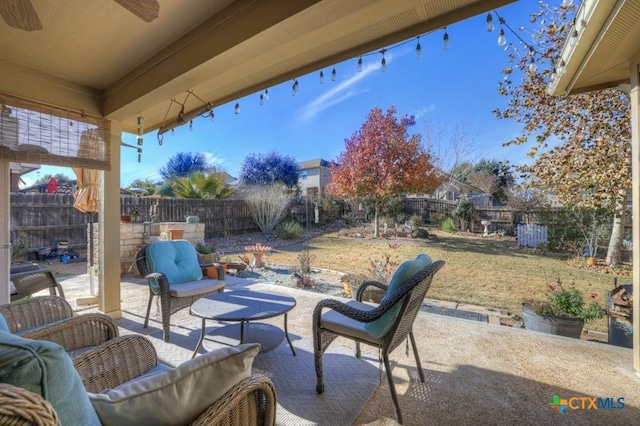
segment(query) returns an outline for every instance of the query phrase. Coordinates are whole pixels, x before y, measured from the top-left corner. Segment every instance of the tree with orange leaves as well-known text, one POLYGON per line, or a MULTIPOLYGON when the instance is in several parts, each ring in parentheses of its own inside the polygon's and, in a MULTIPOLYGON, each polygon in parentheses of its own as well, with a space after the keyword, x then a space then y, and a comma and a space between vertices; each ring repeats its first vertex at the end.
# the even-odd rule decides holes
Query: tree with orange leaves
POLYGON ((442 180, 433 165, 432 155, 422 147, 420 134, 408 135, 408 127, 415 125, 414 116, 404 116, 399 121, 396 117, 396 108, 392 106, 384 113, 378 106, 371 110, 367 119, 360 129, 345 141, 346 151, 342 152, 335 163, 330 166, 332 175, 326 190, 332 194, 345 198, 362 198, 372 203, 375 207, 374 228, 374 236, 378 237, 378 220, 380 207, 388 199, 402 193, 428 193, 434 191, 442 180))

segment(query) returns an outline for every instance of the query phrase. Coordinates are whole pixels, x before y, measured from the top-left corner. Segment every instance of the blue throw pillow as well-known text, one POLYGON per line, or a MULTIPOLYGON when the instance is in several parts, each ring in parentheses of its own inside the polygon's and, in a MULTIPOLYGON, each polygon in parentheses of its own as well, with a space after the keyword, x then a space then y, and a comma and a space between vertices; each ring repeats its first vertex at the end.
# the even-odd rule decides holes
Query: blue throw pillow
MULTIPOLYGON (((406 261, 397 269, 393 276, 386 292, 381 301, 381 303, 393 296, 396 291, 413 276, 421 270, 432 263, 432 259, 427 254, 420 254, 414 260, 406 261)), ((365 324, 364 328, 368 333, 377 338, 384 337, 390 330, 401 308, 401 302, 389 309, 389 310, 377 320, 365 324)))
POLYGON ((6 321, 6 320, 2 314, 0 314, 0 331, 4 331, 9 332, 9 327, 6 321))
MULTIPOLYGON (((194 246, 188 240, 173 240, 171 241, 160 241, 152 243, 146 248, 146 258, 147 266, 151 272, 159 272, 165 274, 170 285, 174 284, 202 279, 203 275, 194 246)), ((157 283, 152 283, 153 290, 159 290, 157 283)))
POLYGON ((50 402, 58 415, 62 425, 75 425, 82 426, 101 425, 98 417, 91 404, 80 377, 74 367, 71 359, 61 346, 51 342, 26 339, 4 331, 0 331, 0 382, 15 385, 38 394, 50 402))

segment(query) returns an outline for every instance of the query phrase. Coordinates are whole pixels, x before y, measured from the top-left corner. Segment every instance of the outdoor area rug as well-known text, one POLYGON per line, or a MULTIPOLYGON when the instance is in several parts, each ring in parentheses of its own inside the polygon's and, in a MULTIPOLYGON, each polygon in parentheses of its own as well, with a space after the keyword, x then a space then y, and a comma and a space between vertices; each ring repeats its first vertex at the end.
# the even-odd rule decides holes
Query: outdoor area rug
POLYGON ((352 425, 360 411, 380 382, 380 374, 376 364, 355 357, 353 348, 333 343, 323 356, 325 392, 321 395, 316 394, 316 379, 312 339, 303 338, 292 340, 297 356, 293 356, 286 340, 275 350, 258 356, 253 365, 253 371, 266 375, 274 382, 278 404, 276 418, 276 425, 352 425))

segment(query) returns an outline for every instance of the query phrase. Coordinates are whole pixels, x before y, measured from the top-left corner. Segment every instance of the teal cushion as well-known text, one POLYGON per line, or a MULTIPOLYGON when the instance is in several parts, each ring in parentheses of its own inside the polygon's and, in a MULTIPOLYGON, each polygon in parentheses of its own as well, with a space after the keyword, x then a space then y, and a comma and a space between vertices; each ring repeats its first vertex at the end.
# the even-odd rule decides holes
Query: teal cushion
POLYGON ((152 425, 157 426, 190 424, 211 405, 225 394, 231 388, 251 374, 253 361, 261 346, 255 343, 223 348, 209 352, 187 361, 176 367, 153 374, 146 375, 103 393, 89 394, 91 401, 103 424, 123 426, 152 425))
MULTIPOLYGON (((393 276, 385 294, 381 301, 381 303, 393 296, 394 293, 413 276, 421 270, 432 263, 432 259, 427 254, 420 254, 414 260, 406 261, 397 269, 393 276)), ((377 338, 382 338, 389 332, 402 306, 401 301, 391 308, 386 312, 380 318, 365 325, 365 330, 373 336, 377 338)))
POLYGON ((80 377, 74 367, 71 359, 61 346, 47 341, 25 339, 7 332, 0 331, 0 382, 15 385, 41 395, 50 402, 58 415, 62 425, 100 425, 100 422, 90 402, 80 377))
MULTIPOLYGON (((194 246, 188 240, 173 240, 171 241, 160 241, 152 243, 146 248, 146 258, 147 266, 151 272, 159 272, 164 274, 167 278, 169 284, 174 284, 203 279, 203 275, 198 260, 197 254, 194 246)), ((154 290, 159 291, 159 285, 152 279, 151 285, 154 290)))
POLYGON ((6 321, 6 320, 2 314, 0 314, 0 331, 4 331, 9 332, 9 327, 6 321))

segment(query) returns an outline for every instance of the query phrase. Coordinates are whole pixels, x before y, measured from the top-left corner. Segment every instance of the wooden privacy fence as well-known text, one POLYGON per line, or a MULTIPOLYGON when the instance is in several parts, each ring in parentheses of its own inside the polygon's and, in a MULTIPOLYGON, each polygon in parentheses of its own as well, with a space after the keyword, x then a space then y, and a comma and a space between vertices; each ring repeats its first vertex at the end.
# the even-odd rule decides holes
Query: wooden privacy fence
MULTIPOLYGON (((73 207, 74 198, 72 194, 21 193, 12 193, 10 197, 10 226, 13 234, 23 242, 27 251, 31 252, 40 247, 55 247, 58 241, 69 241, 71 248, 85 250, 87 246, 87 225, 89 221, 89 215, 79 211, 73 207)), ((212 239, 218 237, 260 231, 243 199, 184 199, 141 197, 121 195, 121 215, 131 215, 136 210, 139 214, 139 221, 183 222, 187 216, 198 216, 200 223, 205 223, 205 239, 212 239)), ((319 212, 320 224, 337 219, 344 213, 344 203, 335 203, 319 212)), ((296 214, 289 213, 288 218, 304 223, 306 219, 306 211, 299 208, 296 214)), ((314 223, 315 216, 313 207, 310 203, 310 223, 314 223)), ((98 220, 97 212, 94 216, 94 221, 98 220)))
MULTIPOLYGON (((513 235, 515 232, 515 226, 524 220, 522 213, 515 211, 508 207, 475 207, 475 212, 472 223, 468 226, 472 232, 482 232, 484 228, 480 222, 483 220, 488 220, 492 223, 489 228, 489 232, 499 232, 504 234, 513 235)), ((446 217, 453 217, 452 212, 455 210, 457 203, 453 201, 442 200, 430 198, 407 198, 403 200, 404 211, 409 215, 415 215, 421 218, 423 222, 434 225, 438 225, 440 221, 446 217)))

